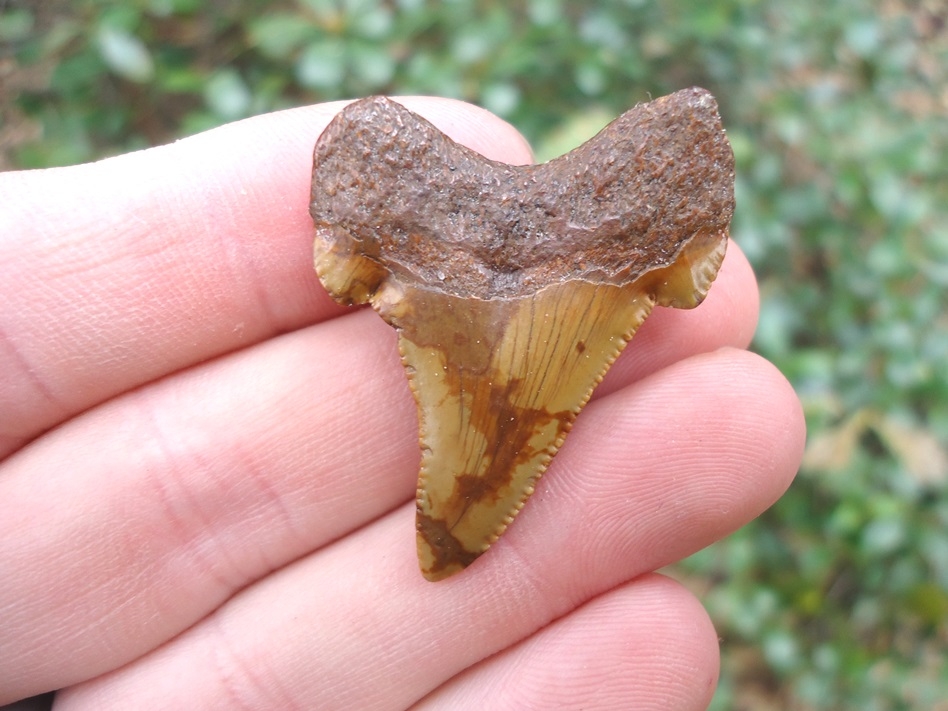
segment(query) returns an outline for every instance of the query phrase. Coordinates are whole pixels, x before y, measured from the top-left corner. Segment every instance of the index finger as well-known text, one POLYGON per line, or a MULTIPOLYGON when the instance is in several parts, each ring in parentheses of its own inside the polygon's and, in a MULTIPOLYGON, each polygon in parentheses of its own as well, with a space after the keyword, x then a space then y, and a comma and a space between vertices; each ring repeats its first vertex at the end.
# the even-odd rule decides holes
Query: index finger
MULTIPOLYGON (((0 174, 0 358, 0 456, 8 454, 48 428, 115 395, 195 363, 341 313, 316 280, 312 267, 312 222, 307 214, 314 142, 344 101, 255 117, 164 146, 82 166, 42 171, 0 174)), ((532 158, 525 140, 508 124, 481 109, 454 100, 406 97, 398 100, 424 116, 456 140, 494 159, 528 163, 532 158)))

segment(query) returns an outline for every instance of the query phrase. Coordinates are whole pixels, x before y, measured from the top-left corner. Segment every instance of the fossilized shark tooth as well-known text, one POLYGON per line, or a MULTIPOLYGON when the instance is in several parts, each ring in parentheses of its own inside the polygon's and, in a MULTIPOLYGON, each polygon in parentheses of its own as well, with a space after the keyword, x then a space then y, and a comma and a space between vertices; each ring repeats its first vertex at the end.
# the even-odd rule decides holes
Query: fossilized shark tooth
POLYGON ((463 569, 488 549, 523 506, 597 384, 655 305, 691 308, 702 302, 724 256, 733 208, 733 156, 711 94, 694 87, 631 109, 583 146, 546 164, 516 167, 491 161, 449 139, 424 119, 391 100, 376 96, 352 103, 334 118, 316 142, 310 212, 315 224, 315 269, 328 292, 342 304, 370 303, 398 333, 399 348, 418 407, 422 457, 417 496, 417 543, 421 570, 428 580, 439 580, 463 569))

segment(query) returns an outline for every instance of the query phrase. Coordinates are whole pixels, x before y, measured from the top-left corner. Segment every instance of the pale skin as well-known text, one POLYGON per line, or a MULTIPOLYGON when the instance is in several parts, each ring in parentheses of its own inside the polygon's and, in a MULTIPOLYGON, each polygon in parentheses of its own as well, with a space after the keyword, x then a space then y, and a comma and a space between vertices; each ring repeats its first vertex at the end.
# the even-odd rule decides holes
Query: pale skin
MULTIPOLYGON (((751 267, 734 243, 704 304, 694 311, 657 309, 609 373, 522 513, 501 539, 469 569, 441 583, 425 582, 416 566, 413 499, 419 459, 415 408, 396 352, 394 332, 371 310, 342 308, 331 301, 313 274, 308 200, 312 144, 339 106, 330 104, 262 116, 163 147, 80 167, 0 175, 0 659, 0 704, 57 688, 55 709, 280 708, 357 709, 702 709, 709 703, 718 675, 718 637, 700 602, 676 582, 653 572, 733 532, 772 504, 789 484, 803 452, 804 426, 798 399, 774 366, 745 350, 756 325, 758 298, 751 267)), ((529 147, 509 125, 479 109, 444 99, 403 100, 455 139, 495 159, 530 162, 529 147)))

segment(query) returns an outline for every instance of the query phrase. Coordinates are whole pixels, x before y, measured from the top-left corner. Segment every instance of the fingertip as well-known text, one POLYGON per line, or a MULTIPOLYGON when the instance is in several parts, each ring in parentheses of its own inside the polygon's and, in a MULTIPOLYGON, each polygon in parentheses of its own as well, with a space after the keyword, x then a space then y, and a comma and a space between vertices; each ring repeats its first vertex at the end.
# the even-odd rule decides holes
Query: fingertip
MULTIPOLYGON (((662 322, 681 324, 692 339, 706 342, 714 347, 728 346, 738 348, 746 348, 751 342, 757 325, 759 310, 759 292, 755 274, 743 251, 737 243, 730 239, 724 261, 704 301, 695 309, 660 309, 656 313, 654 328, 662 326, 662 322)), ((643 331, 649 327, 647 321, 643 331)))
POLYGON ((415 709, 534 708, 629 708, 631 698, 636 709, 706 709, 717 685, 720 658, 716 633, 705 610, 689 591, 673 580, 659 574, 648 574, 594 598, 527 638, 459 674, 418 703, 415 709))
POLYGON ((693 493, 696 501, 703 499, 707 506, 701 508, 709 531, 717 527, 719 537, 725 535, 769 508, 784 494, 798 472, 805 444, 806 426, 801 403, 792 385, 776 366, 758 354, 737 348, 726 347, 692 359, 691 379, 683 376, 678 386, 683 395, 689 391, 703 390, 707 399, 704 418, 719 435, 700 442, 706 463, 693 493), (720 511, 729 511, 728 515, 721 518, 720 511), (714 510, 717 500, 720 510, 714 510))
POLYGON ((538 494, 505 535, 506 546, 527 546, 532 553, 520 553, 518 558, 537 560, 537 566, 584 570, 578 579, 581 585, 604 578, 609 584, 620 570, 629 576, 663 567, 690 554, 735 531, 770 507, 786 490, 798 470, 805 438, 802 408, 790 384, 776 368, 756 354, 733 348, 722 348, 682 360, 588 405, 538 488, 538 494), (569 536, 561 532, 571 530, 581 521, 585 536, 569 536), (558 546, 554 560, 535 553, 558 546))
POLYGON ((802 403, 792 384, 776 365, 756 353, 744 352, 743 356, 754 360, 762 382, 766 384, 768 396, 768 411, 773 413, 774 436, 784 443, 781 464, 783 491, 788 487, 799 469, 806 443, 807 426, 802 403))
POLYGON ((739 244, 732 239, 718 277, 723 288, 709 290, 708 299, 712 299, 710 309, 723 313, 740 314, 740 318, 732 319, 728 344, 734 347, 745 348, 751 344, 758 321, 760 302, 758 283, 753 268, 739 244))
MULTIPOLYGON (((673 685, 682 701, 681 708, 705 709, 709 704, 717 686, 720 669, 720 648, 718 634, 707 611, 698 599, 678 581, 658 573, 651 573, 635 581, 634 586, 640 586, 644 604, 651 604, 654 629, 648 631, 662 641, 661 649, 665 651, 665 656, 652 660, 654 677, 659 678, 669 675, 674 679, 673 685)), ((653 702, 656 708, 664 708, 661 689, 653 702)))
POLYGON ((656 308, 635 334, 630 344, 608 372, 596 391, 596 397, 601 397, 687 357, 727 347, 742 349, 749 347, 756 329, 759 311, 759 297, 757 283, 752 267, 740 247, 732 241, 718 275, 711 287, 705 300, 694 309, 656 308))

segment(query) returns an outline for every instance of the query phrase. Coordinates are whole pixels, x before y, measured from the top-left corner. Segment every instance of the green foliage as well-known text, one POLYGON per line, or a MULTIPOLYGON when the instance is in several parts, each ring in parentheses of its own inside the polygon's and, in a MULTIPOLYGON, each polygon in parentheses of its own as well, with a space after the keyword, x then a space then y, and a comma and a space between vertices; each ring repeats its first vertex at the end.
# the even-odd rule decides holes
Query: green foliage
POLYGON ((633 103, 696 83, 718 95, 738 164, 738 209, 732 231, 758 270, 764 303, 754 347, 786 372, 805 402, 811 438, 803 473, 784 499, 757 522, 677 568, 702 593, 723 636, 724 673, 715 708, 877 709, 934 708, 948 696, 942 653, 948 643, 948 301, 948 104, 948 44, 936 2, 833 0, 776 3, 754 0, 689 3, 630 0, 572 3, 561 0, 300 0, 293 2, 200 3, 195 0, 82 0, 63 4, 0 1, 0 116, 0 167, 37 167, 68 164, 147 146, 253 114, 305 103, 377 93, 427 93, 462 98, 488 107, 518 126, 546 158, 569 149, 633 103))

